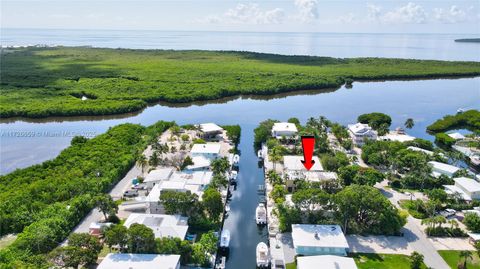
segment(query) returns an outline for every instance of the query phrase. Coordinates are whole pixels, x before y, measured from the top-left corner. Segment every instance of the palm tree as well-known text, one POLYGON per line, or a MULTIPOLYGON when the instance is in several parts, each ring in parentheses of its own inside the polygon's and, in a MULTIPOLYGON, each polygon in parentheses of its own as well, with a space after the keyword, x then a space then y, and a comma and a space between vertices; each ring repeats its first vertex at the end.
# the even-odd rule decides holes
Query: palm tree
POLYGON ((280 153, 280 148, 277 146, 276 146, 271 149, 270 156, 269 155, 271 162, 272 160, 273 165, 273 169, 276 170, 276 163, 282 160, 282 155, 280 153))
POLYGON ((143 154, 142 154, 138 157, 137 161, 137 165, 142 168, 141 169, 142 173, 144 173, 144 169, 148 166, 148 161, 145 155, 143 154))
POLYGON ((451 227, 452 230, 459 227, 459 226, 458 222, 454 219, 450 219, 449 221, 448 219, 448 223, 452 226, 451 227))
POLYGON ((463 264, 463 268, 466 269, 467 267, 467 261, 468 259, 472 259, 473 257, 471 252, 469 251, 464 250, 459 253, 459 258, 462 259, 462 258, 464 259, 463 264))
POLYGON ((408 118, 405 122, 404 124, 406 128, 411 129, 415 124, 413 119, 412 118, 408 118))

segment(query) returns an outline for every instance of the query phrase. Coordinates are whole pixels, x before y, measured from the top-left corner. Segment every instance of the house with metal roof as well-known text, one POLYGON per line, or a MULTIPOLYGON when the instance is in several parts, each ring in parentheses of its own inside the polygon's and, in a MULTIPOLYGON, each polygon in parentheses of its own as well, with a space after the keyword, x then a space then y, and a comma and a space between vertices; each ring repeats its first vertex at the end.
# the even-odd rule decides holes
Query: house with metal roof
POLYGON ((292 224, 292 236, 294 248, 297 255, 311 256, 314 255, 329 255, 346 256, 349 249, 349 245, 343 232, 339 225, 320 225, 298 224, 292 224))
POLYGON ((97 269, 148 269, 152 268, 159 269, 180 269, 180 255, 171 255, 149 254, 140 254, 118 253, 111 253, 106 256, 98 266, 97 269))

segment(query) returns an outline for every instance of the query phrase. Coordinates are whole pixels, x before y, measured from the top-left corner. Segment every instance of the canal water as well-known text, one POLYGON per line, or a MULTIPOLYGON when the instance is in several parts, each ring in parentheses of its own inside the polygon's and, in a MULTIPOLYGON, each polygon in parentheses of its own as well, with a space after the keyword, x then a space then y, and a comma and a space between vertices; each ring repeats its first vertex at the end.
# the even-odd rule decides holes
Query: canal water
POLYGON ((260 227, 255 224, 255 211, 256 207, 260 201, 260 197, 257 193, 258 185, 263 184, 264 180, 263 169, 258 167, 258 162, 256 154, 253 147, 253 130, 256 126, 249 124, 244 124, 242 127, 241 141, 239 147, 241 158, 239 165, 239 171, 236 190, 233 193, 230 204, 231 210, 225 220, 223 228, 229 230, 231 234, 230 247, 226 268, 243 268, 247 269, 256 267, 256 258, 255 253, 256 245, 261 241, 268 242, 268 236, 267 230, 266 226, 260 227))

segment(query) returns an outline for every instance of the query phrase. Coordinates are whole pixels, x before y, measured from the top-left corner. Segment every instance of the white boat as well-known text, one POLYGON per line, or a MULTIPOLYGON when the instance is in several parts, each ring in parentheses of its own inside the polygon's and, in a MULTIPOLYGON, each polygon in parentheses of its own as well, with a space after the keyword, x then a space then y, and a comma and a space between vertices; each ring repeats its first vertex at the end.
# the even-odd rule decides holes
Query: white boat
POLYGON ((257 155, 257 157, 261 160, 263 160, 263 157, 262 150, 258 150, 257 155))
POLYGON ((459 108, 458 110, 457 108, 457 113, 461 113, 465 112, 465 109, 461 108, 459 108))
POLYGON ((229 230, 225 229, 224 229, 221 234, 220 241, 220 247, 223 248, 228 248, 229 246, 230 238, 230 234, 229 230))
POLYGON ((238 173, 238 172, 234 170, 230 172, 230 179, 234 181, 237 179, 238 173))
POLYGON ((234 165, 238 165, 238 164, 240 160, 240 156, 237 154, 235 154, 233 158, 233 163, 234 165))
POLYGON ((227 204, 225 207, 225 212, 229 212, 230 210, 230 206, 227 204))
POLYGON ((267 214, 265 206, 263 203, 259 203, 259 204, 256 209, 256 221, 257 225, 262 225, 267 223, 267 214))
POLYGON ((257 245, 256 250, 256 259, 257 267, 264 268, 268 267, 270 264, 270 256, 268 246, 263 242, 261 242, 257 245))

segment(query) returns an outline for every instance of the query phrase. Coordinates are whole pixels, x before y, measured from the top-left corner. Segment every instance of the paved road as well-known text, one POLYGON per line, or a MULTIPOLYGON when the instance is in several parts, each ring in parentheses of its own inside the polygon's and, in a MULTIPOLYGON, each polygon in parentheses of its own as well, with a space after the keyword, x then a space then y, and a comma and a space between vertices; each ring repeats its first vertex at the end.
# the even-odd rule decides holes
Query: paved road
MULTIPOLYGON (((141 174, 142 174, 141 169, 135 165, 130 170, 123 179, 118 182, 115 186, 109 193, 114 200, 120 199, 125 190, 130 186, 131 180, 141 174)), ((79 225, 77 225, 73 231, 73 233, 86 233, 89 231, 89 227, 92 222, 97 222, 105 219, 104 218, 103 214, 95 208, 85 217, 79 225)))
MULTIPOLYGON (((436 269, 451 269, 448 265, 438 253, 432 242, 428 239, 425 233, 420 221, 409 216, 406 224, 402 230, 405 238, 409 244, 410 248, 424 255, 424 261, 427 266, 436 269)), ((381 187, 380 190, 396 207, 399 207, 398 202, 401 199, 410 199, 406 195, 398 192, 381 187)))

